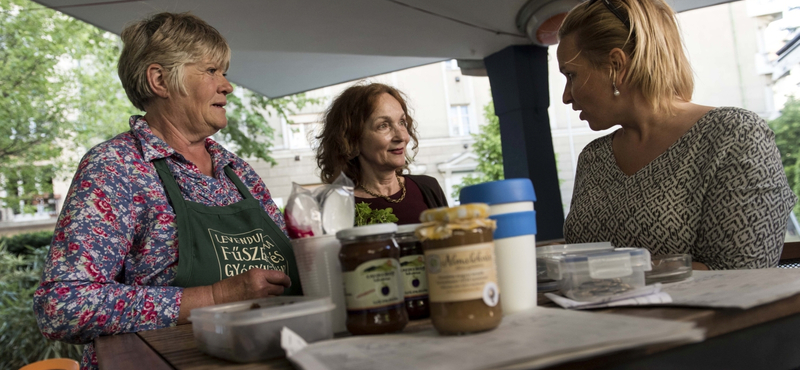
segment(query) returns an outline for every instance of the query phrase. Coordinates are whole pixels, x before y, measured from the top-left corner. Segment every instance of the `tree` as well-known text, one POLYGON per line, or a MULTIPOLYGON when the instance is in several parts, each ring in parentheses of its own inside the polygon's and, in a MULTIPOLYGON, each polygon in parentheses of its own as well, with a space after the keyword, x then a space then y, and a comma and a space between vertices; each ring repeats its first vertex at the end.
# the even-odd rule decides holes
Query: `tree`
POLYGON ((116 77, 115 58, 118 53, 118 38, 83 22, 46 8, 27 0, 0 0, 0 120, 0 183, 6 192, 5 203, 12 206, 22 203, 30 207, 33 199, 52 192, 52 179, 78 158, 88 147, 108 137, 110 133, 123 131, 127 125, 117 117, 137 112, 127 100, 116 77), (64 155, 66 150, 74 155, 64 155))
POLYGON ((271 99, 243 88, 235 87, 239 89, 243 89, 241 93, 235 93, 228 96, 228 126, 219 132, 216 136, 220 141, 231 144, 234 150, 240 157, 261 159, 269 163, 273 166, 278 163, 270 156, 270 149, 273 145, 274 130, 266 121, 265 116, 272 116, 276 114, 290 122, 289 116, 309 105, 321 103, 321 99, 307 98, 303 93, 276 99, 271 99))
MULTIPOLYGON (((130 104, 117 77, 116 64, 121 45, 119 37, 78 20, 27 0, 0 0, 0 119, 0 187, 7 192, 1 200, 8 206, 25 205, 18 212, 29 211, 35 198, 52 192, 52 179, 57 176, 66 178, 73 173, 77 160, 91 147, 129 129, 127 117, 134 114, 143 114, 130 104)), ((243 157, 255 157, 275 164, 269 153, 274 132, 263 116, 275 114, 286 117, 307 104, 318 102, 301 94, 279 99, 269 99, 244 89, 235 95, 230 95, 229 126, 218 134, 217 138, 243 157)))
POLYGON ((478 163, 475 174, 471 174, 463 178, 460 185, 455 186, 452 194, 453 198, 457 199, 461 189, 466 186, 485 182, 501 180, 504 179, 504 172, 501 139, 499 122, 499 118, 495 115, 493 102, 489 102, 484 108, 484 116, 489 123, 480 128, 480 133, 471 135, 476 140, 473 146, 473 151, 478 157, 478 163))
MULTIPOLYGON (((770 126, 775 133, 775 138, 776 144, 781 154, 782 161, 788 182, 795 194, 800 194, 800 159, 800 127, 800 100, 791 95, 781 111, 781 116, 770 122, 770 126)), ((800 203, 793 209, 796 214, 800 213, 800 203)))

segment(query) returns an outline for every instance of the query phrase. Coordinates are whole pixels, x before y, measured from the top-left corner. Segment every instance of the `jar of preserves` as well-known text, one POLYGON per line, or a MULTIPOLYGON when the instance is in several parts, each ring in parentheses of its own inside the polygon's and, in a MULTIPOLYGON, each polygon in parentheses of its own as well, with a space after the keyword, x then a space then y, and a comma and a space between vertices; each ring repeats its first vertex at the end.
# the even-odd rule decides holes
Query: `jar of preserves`
POLYGON ((400 264, 400 249, 394 238, 397 228, 397 224, 379 224, 357 227, 340 231, 335 234, 342 244, 339 257, 342 268, 347 312, 346 327, 349 332, 356 335, 389 333, 401 330, 407 325, 408 318, 404 305, 403 282, 400 264))
POLYGON ((414 231, 422 224, 411 224, 407 225, 400 225, 396 235, 396 239, 400 248, 400 263, 404 285, 405 307, 410 320, 423 319, 429 317, 428 290, 427 277, 425 271, 425 260, 423 252, 422 244, 416 236, 414 231))
POLYGON ((442 334, 463 334, 489 330, 498 326, 502 319, 493 236, 495 221, 488 218, 488 204, 476 203, 450 208, 445 207, 424 211, 419 218, 424 223, 415 233, 422 242, 426 263, 426 273, 428 278, 430 314, 433 326, 442 334))

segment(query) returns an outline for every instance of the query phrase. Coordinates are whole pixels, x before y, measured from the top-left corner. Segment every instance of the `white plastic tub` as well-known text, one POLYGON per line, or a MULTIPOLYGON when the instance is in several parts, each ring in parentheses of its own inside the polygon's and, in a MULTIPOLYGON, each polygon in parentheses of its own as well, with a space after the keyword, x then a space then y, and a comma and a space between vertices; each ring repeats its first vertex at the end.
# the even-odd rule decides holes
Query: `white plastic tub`
POLYGON ((237 362, 253 362, 283 356, 284 352, 280 344, 280 331, 285 325, 309 343, 333 338, 331 313, 335 306, 329 298, 305 297, 275 297, 225 304, 193 309, 189 319, 192 323, 194 337, 199 349, 210 355, 237 362))

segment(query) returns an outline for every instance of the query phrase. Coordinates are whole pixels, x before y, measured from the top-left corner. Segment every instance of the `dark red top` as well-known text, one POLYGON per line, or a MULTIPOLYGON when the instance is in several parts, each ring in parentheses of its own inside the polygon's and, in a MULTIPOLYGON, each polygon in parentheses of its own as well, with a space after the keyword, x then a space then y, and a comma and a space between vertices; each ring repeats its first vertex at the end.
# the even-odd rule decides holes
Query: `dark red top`
MULTIPOLYGON (((393 214, 398 218, 398 225, 419 223, 419 217, 422 211, 429 209, 424 201, 422 193, 416 183, 408 177, 404 175, 406 191, 406 197, 399 203, 393 203, 388 201, 383 198, 365 198, 355 197, 356 204, 363 202, 369 204, 371 209, 378 209, 393 208, 393 214)), ((393 199, 398 199, 403 195, 401 190, 389 197, 393 199)))

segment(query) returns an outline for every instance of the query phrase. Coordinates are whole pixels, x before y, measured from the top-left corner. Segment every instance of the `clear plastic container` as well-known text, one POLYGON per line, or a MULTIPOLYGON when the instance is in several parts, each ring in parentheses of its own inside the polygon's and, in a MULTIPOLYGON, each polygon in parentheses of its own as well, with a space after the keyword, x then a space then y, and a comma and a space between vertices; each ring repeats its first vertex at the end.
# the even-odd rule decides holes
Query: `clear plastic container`
POLYGON ((602 251, 611 251, 615 247, 609 242, 600 242, 598 243, 584 243, 566 244, 542 246, 536 248, 536 253, 537 263, 536 261, 537 274, 538 292, 544 292, 557 290, 557 285, 553 283, 553 280, 548 277, 547 273, 546 262, 542 259, 559 255, 588 253, 602 251))
POLYGON ((577 301, 594 301, 645 286, 644 272, 651 269, 650 253, 645 249, 619 248, 612 251, 591 252, 582 254, 560 255, 544 258, 548 276, 551 280, 558 280, 561 293, 568 297, 577 301))
POLYGON ((189 318, 192 323, 194 337, 199 349, 210 355, 237 362, 250 362, 285 356, 280 344, 281 330, 284 326, 299 334, 307 343, 333 338, 331 311, 336 307, 328 297, 322 298, 314 297, 288 296, 257 299, 193 309, 189 318))
POLYGON ((652 256, 651 261, 651 270, 645 273, 645 280, 647 285, 658 283, 667 283, 679 281, 686 279, 692 276, 692 262, 691 255, 687 254, 673 254, 667 255, 652 256))

